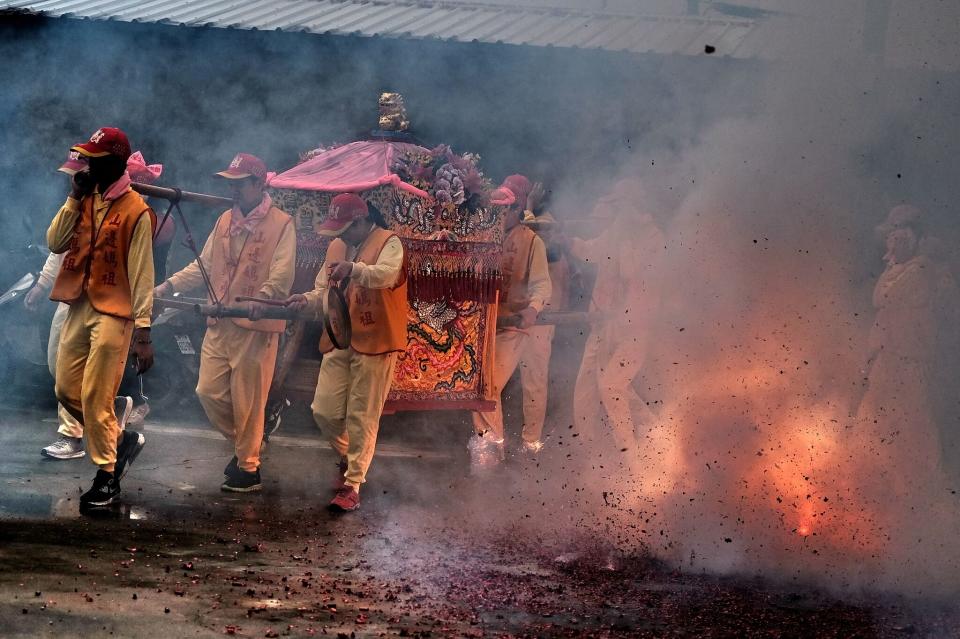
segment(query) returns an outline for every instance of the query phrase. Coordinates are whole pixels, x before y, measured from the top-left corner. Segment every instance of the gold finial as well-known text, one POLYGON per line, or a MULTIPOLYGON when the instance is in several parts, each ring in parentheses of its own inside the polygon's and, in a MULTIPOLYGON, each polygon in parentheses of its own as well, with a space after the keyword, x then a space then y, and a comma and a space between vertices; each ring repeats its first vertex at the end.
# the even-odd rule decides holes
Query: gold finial
POLYGON ((408 131, 410 124, 406 112, 402 95, 398 93, 388 92, 380 94, 379 101, 379 129, 386 131, 408 131))

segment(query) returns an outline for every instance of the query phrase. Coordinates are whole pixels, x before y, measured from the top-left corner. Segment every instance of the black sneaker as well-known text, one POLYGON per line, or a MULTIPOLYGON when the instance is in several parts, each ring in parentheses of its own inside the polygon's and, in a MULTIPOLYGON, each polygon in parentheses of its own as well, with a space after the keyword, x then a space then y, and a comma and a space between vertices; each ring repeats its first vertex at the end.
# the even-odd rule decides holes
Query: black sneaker
POLYGON ((221 486, 221 490, 228 492, 236 492, 240 493, 260 491, 262 487, 261 478, 259 468, 256 472, 250 473, 238 468, 237 473, 229 477, 221 486))
POLYGON ((238 458, 235 454, 230 461, 224 469, 223 474, 229 478, 235 476, 239 471, 238 458))
POLYGON ((116 500, 120 493, 120 487, 119 482, 116 478, 115 473, 110 473, 100 469, 95 476, 92 488, 80 496, 80 509, 83 510, 90 508, 95 508, 108 506, 116 500))
POLYGON ((118 481, 122 480, 132 463, 140 453, 144 446, 145 440, 143 434, 133 431, 123 431, 118 444, 115 471, 118 481))
POLYGON ((282 422, 283 412, 292 404, 287 398, 282 398, 269 403, 266 408, 265 413, 263 441, 267 441, 271 435, 275 433, 279 428, 282 422))

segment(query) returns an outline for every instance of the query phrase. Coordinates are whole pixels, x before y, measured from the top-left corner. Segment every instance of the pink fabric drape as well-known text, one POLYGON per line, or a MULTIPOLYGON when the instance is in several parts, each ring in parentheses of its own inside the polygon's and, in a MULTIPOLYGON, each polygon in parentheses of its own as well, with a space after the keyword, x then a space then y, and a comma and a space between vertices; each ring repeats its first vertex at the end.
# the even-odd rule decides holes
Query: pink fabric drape
POLYGON ((334 148, 270 179, 268 183, 272 188, 340 192, 361 192, 384 185, 390 185, 422 198, 430 197, 426 192, 402 181, 391 169, 394 159, 399 152, 428 152, 421 147, 409 143, 374 141, 360 141, 334 148))

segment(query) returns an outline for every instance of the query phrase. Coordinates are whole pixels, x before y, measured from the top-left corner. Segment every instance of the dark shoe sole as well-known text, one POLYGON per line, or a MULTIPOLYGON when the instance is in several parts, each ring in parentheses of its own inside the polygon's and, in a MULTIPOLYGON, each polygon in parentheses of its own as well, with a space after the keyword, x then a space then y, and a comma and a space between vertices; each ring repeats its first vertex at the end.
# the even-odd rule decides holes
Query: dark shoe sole
POLYGON ((119 495, 114 495, 107 499, 102 501, 88 502, 80 502, 80 509, 83 510, 94 508, 98 508, 107 507, 115 503, 119 497, 119 495))
POLYGON ((121 472, 116 481, 121 481, 128 472, 131 465, 136 459, 144 447, 145 443, 145 436, 141 433, 136 433, 137 437, 137 441, 133 449, 127 457, 121 472))
POLYGON ((351 508, 346 508, 337 504, 331 503, 327 505, 327 510, 334 513, 344 513, 356 511, 360 508, 360 504, 358 503, 351 508))
POLYGON ((257 484, 250 486, 243 487, 233 486, 226 483, 221 485, 221 490, 225 492, 245 493, 254 492, 260 491, 262 488, 262 484, 257 484))
POLYGON ((350 512, 354 512, 359 510, 359 505, 352 508, 347 509, 336 505, 331 504, 327 506, 327 510, 333 514, 345 514, 350 512))

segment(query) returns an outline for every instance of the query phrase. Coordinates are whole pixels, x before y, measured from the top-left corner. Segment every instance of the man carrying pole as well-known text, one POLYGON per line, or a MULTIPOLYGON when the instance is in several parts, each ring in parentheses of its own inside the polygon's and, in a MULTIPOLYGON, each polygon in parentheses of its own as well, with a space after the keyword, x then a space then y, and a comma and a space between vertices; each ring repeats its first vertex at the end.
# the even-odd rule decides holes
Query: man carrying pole
MULTIPOLYGON (((211 303, 233 305, 236 297, 255 297, 266 300, 285 299, 293 283, 296 251, 296 233, 292 218, 272 204, 270 196, 265 192, 266 166, 259 158, 240 152, 226 170, 216 174, 231 183, 234 206, 221 215, 197 259, 157 287, 156 296, 162 297, 206 284, 211 303)), ((251 492, 261 490, 260 451, 264 425, 264 410, 275 364, 280 335, 286 329, 283 319, 261 319, 263 304, 248 302, 248 318, 208 319, 208 328, 203 342, 197 394, 209 420, 234 446, 235 455, 224 470, 226 478, 220 489, 232 492, 251 492)))
MULTIPOLYGON (((535 457, 544 447, 542 437, 546 416, 551 375, 550 365, 556 326, 542 323, 545 317, 541 314, 538 324, 527 329, 527 343, 519 360, 520 382, 522 397, 523 426, 518 453, 535 457)), ((524 213, 523 224, 533 229, 545 244, 552 293, 543 310, 549 312, 563 312, 567 310, 568 284, 570 276, 570 268, 565 251, 554 242, 556 222, 551 213, 540 206, 546 197, 542 183, 536 183, 527 197, 527 208, 524 213)))
MULTIPOLYGON (((529 345, 528 329, 534 326, 538 315, 553 295, 545 245, 532 229, 520 223, 531 186, 529 180, 521 175, 510 175, 492 195, 492 203, 506 207, 506 236, 504 240, 502 270, 505 284, 499 301, 498 318, 517 314, 519 321, 516 326, 499 326, 496 334, 493 379, 494 393, 497 398, 495 411, 473 413, 474 436, 470 438, 468 446, 471 454, 471 466, 475 473, 498 464, 504 458, 504 432, 501 391, 512 376, 529 345)), ((539 434, 526 433, 536 444, 525 449, 533 453, 540 449, 539 434)))
POLYGON ((139 374, 149 369, 153 361, 150 327, 153 298, 152 234, 155 221, 154 214, 139 195, 130 189, 130 180, 124 169, 131 152, 127 137, 120 129, 104 127, 95 132, 88 142, 73 148, 89 160, 89 170, 74 174, 72 192, 51 223, 46 236, 52 253, 66 253, 50 298, 71 305, 63 326, 56 366, 56 395, 61 404, 83 425, 91 461, 99 467, 91 489, 80 496, 80 508, 101 507, 114 502, 120 493, 120 480, 145 443, 143 435, 133 431, 121 431, 114 410, 114 402, 130 347, 131 336, 139 374))

